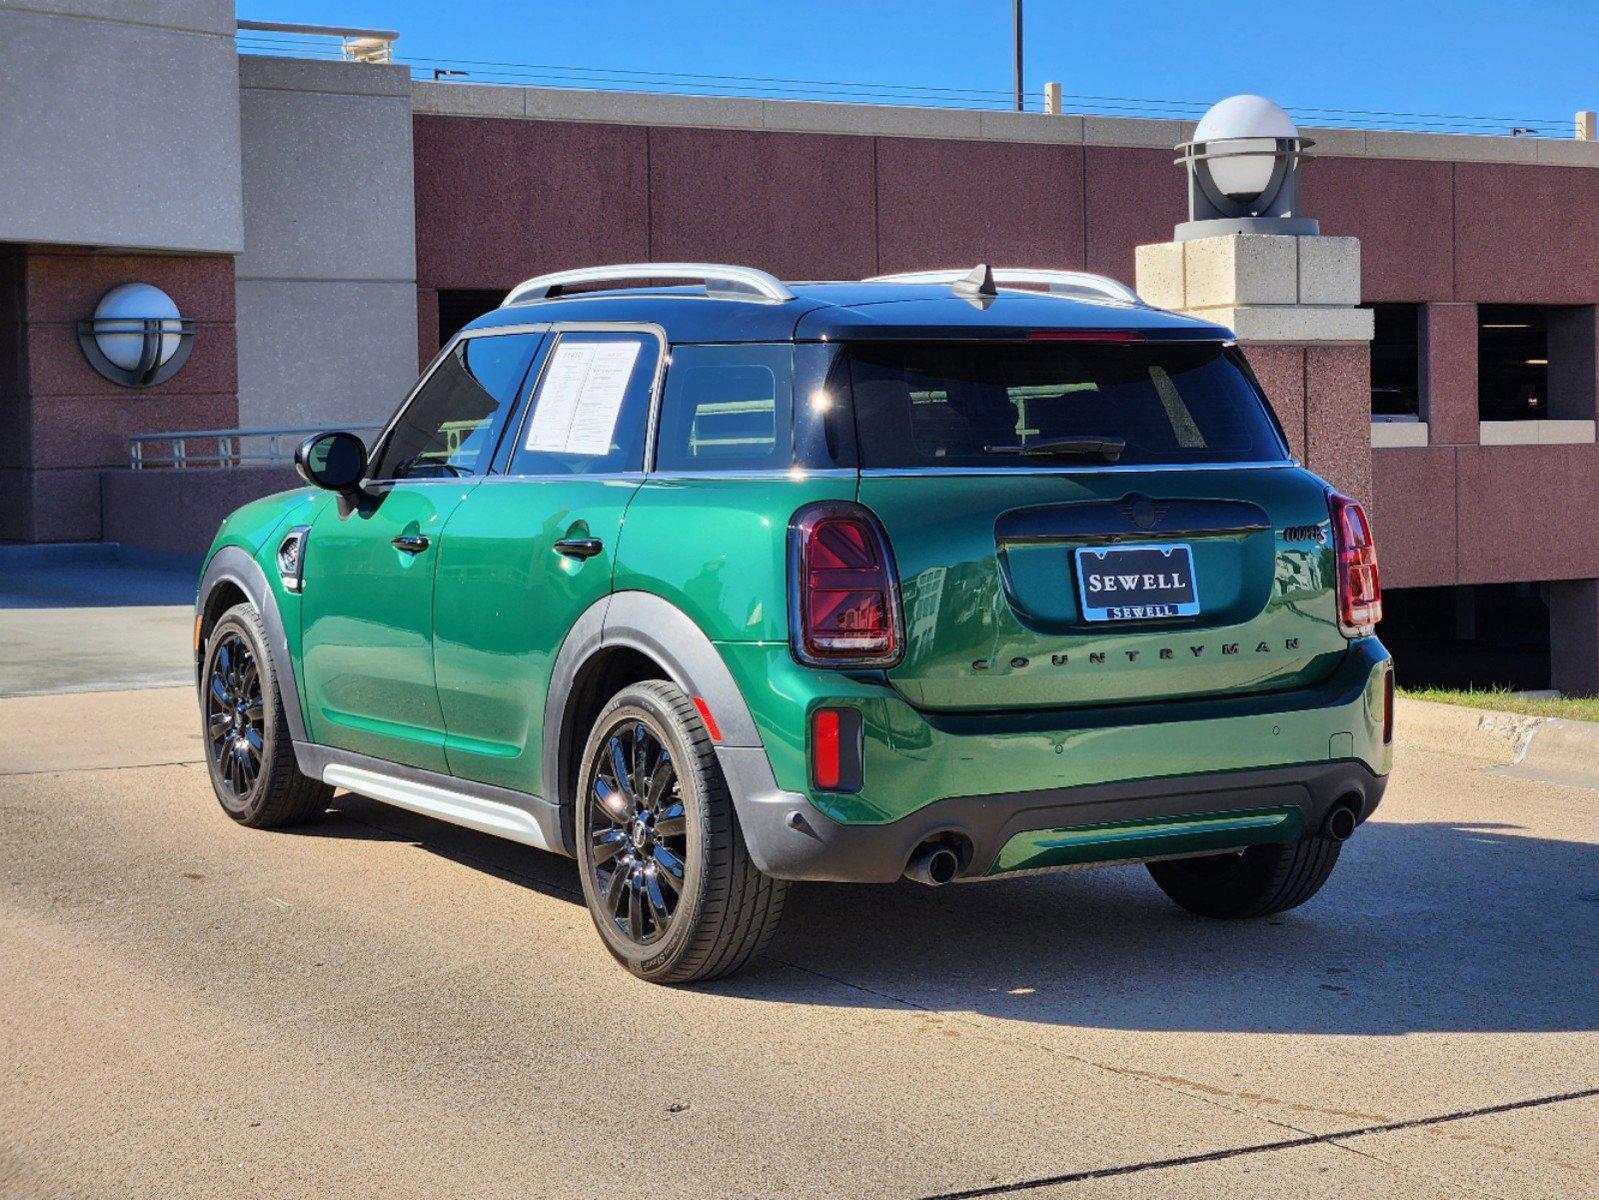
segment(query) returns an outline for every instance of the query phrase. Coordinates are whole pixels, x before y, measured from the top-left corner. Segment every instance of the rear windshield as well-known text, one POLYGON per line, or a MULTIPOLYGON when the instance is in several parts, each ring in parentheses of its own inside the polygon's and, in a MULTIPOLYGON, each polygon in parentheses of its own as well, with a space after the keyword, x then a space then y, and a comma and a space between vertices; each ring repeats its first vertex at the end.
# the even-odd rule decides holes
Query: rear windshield
POLYGON ((1030 470, 1059 466, 1194 464, 1283 460, 1285 448, 1259 394, 1233 351, 1217 343, 1049 343, 861 343, 852 347, 851 377, 862 468, 1009 467, 1030 470))

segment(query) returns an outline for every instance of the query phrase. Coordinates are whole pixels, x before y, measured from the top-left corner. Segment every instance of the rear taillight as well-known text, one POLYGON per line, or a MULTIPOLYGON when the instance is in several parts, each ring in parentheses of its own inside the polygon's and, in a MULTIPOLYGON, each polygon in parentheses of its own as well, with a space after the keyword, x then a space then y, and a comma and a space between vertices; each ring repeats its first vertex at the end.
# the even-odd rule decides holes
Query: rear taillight
POLYGON ((887 539, 875 517, 862 506, 841 502, 824 502, 800 508, 790 523, 789 542, 791 643, 795 657, 806 664, 825 666, 886 667, 899 661, 902 645, 898 590, 887 539))
POLYGON ((1331 490, 1328 496, 1337 565, 1337 589, 1340 631, 1347 637, 1370 635, 1382 616, 1381 593, 1377 557, 1368 519, 1364 509, 1357 501, 1331 490))

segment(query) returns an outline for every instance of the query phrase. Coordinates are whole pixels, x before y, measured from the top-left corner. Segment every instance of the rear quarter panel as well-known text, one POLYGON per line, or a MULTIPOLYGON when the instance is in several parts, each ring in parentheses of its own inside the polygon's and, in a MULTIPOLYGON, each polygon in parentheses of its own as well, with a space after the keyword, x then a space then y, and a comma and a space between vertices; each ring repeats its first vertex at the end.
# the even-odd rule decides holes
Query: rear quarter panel
POLYGON ((854 499, 857 481, 852 471, 835 474, 653 477, 642 485, 627 512, 618 551, 614 586, 617 591, 638 590, 658 595, 688 615, 713 642, 785 642, 788 638, 786 554, 788 521, 796 509, 815 500, 854 499))

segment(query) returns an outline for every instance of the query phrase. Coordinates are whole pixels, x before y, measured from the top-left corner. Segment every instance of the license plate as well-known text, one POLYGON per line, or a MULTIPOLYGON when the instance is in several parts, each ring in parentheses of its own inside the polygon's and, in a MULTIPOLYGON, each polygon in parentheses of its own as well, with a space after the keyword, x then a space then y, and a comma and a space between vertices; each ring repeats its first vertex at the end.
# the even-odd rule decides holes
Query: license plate
POLYGON ((1077 549, 1076 562, 1079 595, 1085 621, 1143 620, 1191 616, 1200 612, 1189 544, 1154 544, 1077 549))

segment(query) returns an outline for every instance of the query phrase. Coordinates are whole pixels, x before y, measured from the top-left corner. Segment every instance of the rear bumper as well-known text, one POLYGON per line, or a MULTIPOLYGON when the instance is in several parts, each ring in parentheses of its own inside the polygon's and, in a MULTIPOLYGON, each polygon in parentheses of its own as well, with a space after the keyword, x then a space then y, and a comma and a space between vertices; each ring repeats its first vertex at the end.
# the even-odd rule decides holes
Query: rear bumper
POLYGON ((1379 804, 1388 780, 1357 760, 1136 781, 1035 792, 952 798, 934 802, 912 816, 884 825, 845 825, 825 816, 798 795, 739 807, 750 854, 766 874, 799 881, 891 882, 899 878, 916 847, 929 838, 954 834, 972 848, 958 878, 971 879, 1088 863, 1123 861, 1218 851, 1239 845, 1291 840, 1319 827, 1334 804, 1347 800, 1357 804, 1363 821, 1379 804), (1232 818, 1213 822, 1180 822, 1167 819, 1204 816, 1232 818))
POLYGON ((1047 712, 953 720, 920 713, 882 688, 829 673, 793 671, 774 659, 763 694, 783 701, 773 712, 751 705, 765 745, 718 748, 752 857, 766 874, 794 880, 888 882, 900 877, 913 851, 927 839, 948 834, 965 848, 961 879, 1082 863, 1193 854, 1262 841, 1291 841, 1320 826, 1331 806, 1353 802, 1364 821, 1382 797, 1393 752, 1382 740, 1382 694, 1391 659, 1378 641, 1368 638, 1352 643, 1346 661, 1324 682, 1298 692, 1142 709, 1125 706, 1052 722, 1047 712), (865 715, 865 789, 855 796, 812 792, 804 768, 803 725, 793 715, 821 704, 857 704, 865 715))

